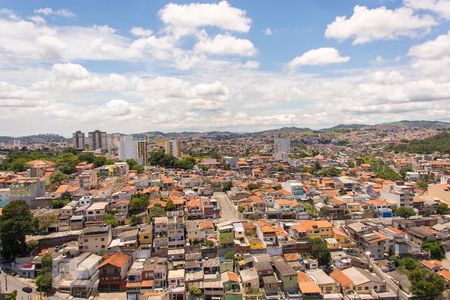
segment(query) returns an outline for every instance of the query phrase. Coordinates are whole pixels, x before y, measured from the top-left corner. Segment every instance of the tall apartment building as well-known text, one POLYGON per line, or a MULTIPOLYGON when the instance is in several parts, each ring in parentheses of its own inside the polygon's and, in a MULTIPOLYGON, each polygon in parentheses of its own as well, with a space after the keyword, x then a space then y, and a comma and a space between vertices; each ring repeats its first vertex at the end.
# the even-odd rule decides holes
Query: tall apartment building
POLYGON ((166 154, 170 154, 178 158, 181 157, 181 140, 177 139, 173 140, 167 141, 165 143, 165 152, 166 154))
POLYGON ((286 138, 275 138, 274 143, 274 159, 277 160, 287 160, 287 157, 290 152, 290 139, 286 138))
POLYGON ((77 132, 73 133, 73 146, 78 149, 85 149, 85 135, 84 133, 80 131, 75 131, 77 132))
POLYGON ((118 133, 114 133, 112 134, 107 134, 107 146, 109 151, 113 150, 117 150, 119 146, 120 140, 123 135, 123 134, 118 133))
POLYGON ((90 132, 88 134, 88 138, 89 150, 95 151, 96 149, 107 150, 108 149, 107 140, 107 133, 99 130, 94 130, 96 131, 90 132))
POLYGON ((127 135, 121 137, 119 144, 119 159, 124 161, 130 159, 134 159, 138 164, 144 165, 148 163, 149 142, 146 139, 136 140, 131 135, 127 135))

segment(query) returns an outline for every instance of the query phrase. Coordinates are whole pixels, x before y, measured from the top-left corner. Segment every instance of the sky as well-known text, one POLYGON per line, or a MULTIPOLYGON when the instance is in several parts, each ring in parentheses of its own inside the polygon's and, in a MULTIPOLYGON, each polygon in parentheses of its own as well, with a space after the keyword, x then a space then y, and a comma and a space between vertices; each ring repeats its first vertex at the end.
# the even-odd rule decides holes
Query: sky
POLYGON ((290 126, 320 128, 352 123, 373 124, 402 120, 431 120, 450 121, 450 0, 405 0, 331 1, 327 0, 277 1, 258 0, 220 1, 132 1, 106 0, 50 1, 0 0, 0 135, 17 136, 42 133, 55 133, 69 136, 77 130, 90 131, 97 129, 109 132, 136 133, 150 131, 201 131, 224 130, 243 132, 290 126))

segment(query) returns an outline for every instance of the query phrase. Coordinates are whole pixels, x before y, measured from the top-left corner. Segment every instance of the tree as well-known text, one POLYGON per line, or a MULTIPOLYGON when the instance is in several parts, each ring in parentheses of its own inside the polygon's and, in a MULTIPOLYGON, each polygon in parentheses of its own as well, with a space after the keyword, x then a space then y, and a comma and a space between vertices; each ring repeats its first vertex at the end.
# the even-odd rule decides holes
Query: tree
POLYGON ((92 152, 84 152, 79 155, 79 160, 83 162, 92 163, 94 162, 95 156, 92 152))
POLYGON ((205 246, 208 247, 213 247, 214 246, 214 242, 211 240, 205 240, 204 243, 205 246))
POLYGON ((310 240, 311 248, 311 252, 313 256, 317 259, 320 266, 326 265, 326 266, 330 265, 331 259, 331 258, 330 252, 325 241, 319 238, 315 238, 310 240))
POLYGON ((95 156, 94 160, 93 161, 94 167, 99 167, 112 163, 112 161, 108 159, 104 156, 95 156))
POLYGON ((69 203, 71 201, 67 200, 62 200, 54 199, 56 200, 52 200, 51 205, 52 208, 54 209, 58 209, 63 207, 69 203))
POLYGON ((138 164, 134 159, 128 159, 126 161, 129 166, 130 170, 136 170, 138 174, 142 174, 144 172, 144 168, 143 166, 138 164))
POLYGON ((449 211, 448 208, 448 204, 441 202, 440 202, 437 207, 436 209, 436 213, 440 214, 443 215, 441 214, 445 214, 449 211))
POLYGON ((430 252, 431 259, 441 260, 441 259, 445 258, 445 251, 440 241, 436 241, 434 242, 426 242, 422 243, 422 249, 430 252))
POLYGON ((222 190, 224 192, 231 190, 232 186, 232 182, 230 181, 226 181, 221 184, 222 190))
POLYGON ((427 182, 422 180, 418 180, 416 184, 417 186, 418 187, 425 190, 426 189, 428 188, 428 184, 427 182))
POLYGON ((201 296, 202 294, 202 292, 200 288, 196 286, 191 286, 189 289, 189 294, 193 295, 197 297, 201 296))
POLYGON ((118 222, 117 222, 113 213, 106 213, 104 216, 104 223, 111 226, 113 228, 118 226, 118 222))
POLYGON ((51 175, 50 176, 50 184, 54 186, 58 186, 60 185, 67 180, 68 176, 65 174, 61 172, 56 172, 51 175))
POLYGON ((173 200, 169 199, 166 204, 166 211, 171 211, 175 210, 175 206, 173 200))
POLYGON ((233 251, 229 251, 224 254, 224 258, 228 260, 234 259, 234 257, 235 253, 233 251))
POLYGON ((146 195, 141 195, 139 196, 134 197, 130 200, 129 207, 129 211, 130 215, 140 213, 146 210, 148 205, 148 196, 146 195))
POLYGON ((6 294, 5 296, 5 300, 16 300, 17 298, 17 290, 13 290, 12 292, 6 294))
POLYGON ((411 217, 416 215, 415 211, 411 208, 407 207, 401 207, 394 209, 393 213, 405 219, 407 219, 411 217))
POLYGON ((36 279, 36 284, 38 288, 39 291, 47 292, 51 291, 52 286, 52 282, 53 278, 52 275, 47 273, 48 274, 42 274, 37 276, 36 279))
POLYGON ((158 217, 164 216, 166 213, 165 209, 158 204, 155 204, 154 206, 149 209, 149 218, 152 219, 158 217))
POLYGON ((3 214, 0 218, 0 239, 2 247, 2 252, 3 256, 12 258, 19 254, 26 254, 27 247, 25 237, 27 234, 31 234, 36 231, 38 227, 38 223, 31 213, 27 204, 23 201, 13 201, 6 205, 3 210, 3 214))
POLYGON ((428 297, 432 299, 435 299, 442 295, 445 288, 445 284, 444 280, 441 276, 434 273, 428 270, 419 268, 409 272, 408 277, 410 281, 412 286, 411 291, 415 296, 424 297, 428 297))
POLYGON ((71 196, 70 192, 66 192, 68 191, 64 192, 61 194, 61 198, 62 200, 66 200, 71 201, 72 199, 72 194, 71 196))
POLYGON ((250 183, 249 185, 248 183, 247 189, 251 191, 259 188, 259 187, 258 185, 254 183, 250 183))
POLYGON ((138 223, 138 219, 136 215, 132 215, 130 219, 130 225, 132 226, 136 226, 138 223))

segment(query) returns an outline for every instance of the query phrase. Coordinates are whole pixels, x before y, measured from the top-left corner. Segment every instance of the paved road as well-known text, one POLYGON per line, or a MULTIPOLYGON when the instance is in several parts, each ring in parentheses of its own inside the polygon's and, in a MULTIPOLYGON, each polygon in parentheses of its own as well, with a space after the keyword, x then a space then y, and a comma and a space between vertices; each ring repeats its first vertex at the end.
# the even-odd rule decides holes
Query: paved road
POLYGON ((231 201, 226 194, 227 193, 220 192, 216 192, 215 194, 214 192, 214 197, 218 200, 219 206, 221 210, 221 218, 225 221, 238 221, 240 220, 238 214, 238 213, 235 208, 231 201))
POLYGON ((24 300, 33 300, 38 297, 39 293, 36 292, 34 288, 13 277, 8 275, 3 272, 0 275, 0 279, 1 291, 4 292, 11 292, 15 290, 17 291, 17 299, 24 300), (24 287, 30 287, 33 289, 33 293, 29 294, 22 291, 23 286, 24 287))

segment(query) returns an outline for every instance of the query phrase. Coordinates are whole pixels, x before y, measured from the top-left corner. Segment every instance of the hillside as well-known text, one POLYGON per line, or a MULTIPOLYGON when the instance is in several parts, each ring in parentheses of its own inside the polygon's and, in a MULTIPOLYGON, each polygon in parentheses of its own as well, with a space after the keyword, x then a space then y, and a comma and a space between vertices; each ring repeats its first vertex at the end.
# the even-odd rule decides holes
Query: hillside
POLYGON ((392 144, 387 147, 387 150, 399 152, 406 152, 413 153, 426 154, 436 152, 445 153, 450 154, 450 132, 444 132, 432 137, 420 140, 412 140, 404 143, 396 144, 392 144))
POLYGON ((37 134, 39 135, 34 135, 18 137, 2 136, 0 136, 0 142, 9 143, 10 143, 14 140, 20 140, 21 144, 45 143, 54 142, 64 142, 68 140, 64 137, 60 135, 54 134, 37 134))
POLYGON ((393 122, 381 124, 379 125, 389 125, 398 127, 417 128, 450 128, 450 123, 438 121, 429 121, 419 120, 413 121, 403 120, 401 121, 393 122))

